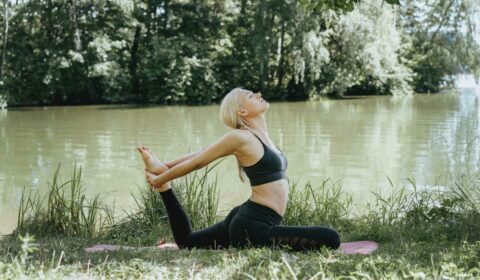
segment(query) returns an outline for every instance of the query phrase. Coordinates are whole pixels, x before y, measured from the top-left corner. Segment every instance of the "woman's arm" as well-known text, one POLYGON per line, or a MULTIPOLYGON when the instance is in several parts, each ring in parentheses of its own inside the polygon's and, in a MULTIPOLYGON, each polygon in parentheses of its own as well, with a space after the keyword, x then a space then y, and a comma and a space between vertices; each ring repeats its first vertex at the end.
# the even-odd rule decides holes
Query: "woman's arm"
POLYGON ((217 159, 234 153, 245 141, 241 132, 235 131, 231 131, 225 135, 219 140, 217 142, 201 151, 197 152, 194 156, 179 163, 160 175, 156 175, 147 172, 147 179, 153 187, 157 188, 170 181, 183 176, 189 173, 205 166, 217 159))
POLYGON ((184 161, 194 157, 200 153, 202 151, 206 149, 204 148, 201 149, 201 150, 194 152, 179 158, 168 162, 164 163, 169 169, 172 168, 178 164, 184 162, 184 161))

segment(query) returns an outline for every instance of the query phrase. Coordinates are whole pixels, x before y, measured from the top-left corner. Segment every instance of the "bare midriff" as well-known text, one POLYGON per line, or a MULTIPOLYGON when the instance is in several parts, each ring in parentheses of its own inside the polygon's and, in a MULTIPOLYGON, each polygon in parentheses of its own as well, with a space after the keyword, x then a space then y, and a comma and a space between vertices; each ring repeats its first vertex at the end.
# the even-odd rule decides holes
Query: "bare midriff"
POLYGON ((252 193, 250 199, 251 200, 259 204, 264 205, 276 211, 279 215, 283 216, 285 212, 288 198, 289 187, 287 179, 281 179, 276 181, 263 184, 252 187, 252 193))

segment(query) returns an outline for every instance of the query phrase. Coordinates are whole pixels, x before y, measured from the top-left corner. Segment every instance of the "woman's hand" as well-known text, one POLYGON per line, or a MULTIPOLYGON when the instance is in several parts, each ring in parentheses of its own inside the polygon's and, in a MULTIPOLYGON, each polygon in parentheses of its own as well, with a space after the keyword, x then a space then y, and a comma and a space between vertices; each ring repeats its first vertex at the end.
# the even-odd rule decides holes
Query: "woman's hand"
POLYGON ((160 175, 156 175, 152 173, 151 173, 145 169, 145 177, 147 182, 151 188, 157 191, 163 191, 170 188, 169 184, 168 183, 164 183, 163 186, 160 181, 160 175))

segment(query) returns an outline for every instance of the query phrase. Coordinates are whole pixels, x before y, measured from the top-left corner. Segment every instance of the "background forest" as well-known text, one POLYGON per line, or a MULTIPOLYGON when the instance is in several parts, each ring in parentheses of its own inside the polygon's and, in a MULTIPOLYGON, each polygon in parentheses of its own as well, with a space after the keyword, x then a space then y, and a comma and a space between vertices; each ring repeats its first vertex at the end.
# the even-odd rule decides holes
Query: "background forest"
POLYGON ((313 96, 322 95, 338 98, 348 95, 381 94, 388 95, 401 95, 416 92, 437 92, 452 85, 456 74, 468 73, 480 77, 480 41, 477 29, 480 5, 477 0, 402 0, 399 4, 389 4, 397 1, 367 0, 337 1, 343 5, 322 5, 322 1, 266 0, 257 1, 241 0, 212 1, 208 0, 35 0, 26 1, 3 0, 0 14, 3 25, 0 31, 1 52, 0 97, 5 99, 9 106, 117 103, 204 104, 217 103, 222 96, 232 88, 238 86, 261 91, 268 100, 305 100, 313 96))

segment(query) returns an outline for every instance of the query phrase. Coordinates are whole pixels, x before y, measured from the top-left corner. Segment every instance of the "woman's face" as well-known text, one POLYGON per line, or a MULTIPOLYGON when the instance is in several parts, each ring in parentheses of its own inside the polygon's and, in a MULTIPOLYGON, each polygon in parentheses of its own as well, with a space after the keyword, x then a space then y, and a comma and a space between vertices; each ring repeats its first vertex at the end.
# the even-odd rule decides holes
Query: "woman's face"
POLYGON ((269 108, 270 104, 263 99, 260 92, 254 93, 251 91, 246 90, 242 90, 239 94, 240 108, 239 113, 241 117, 254 117, 263 113, 269 108))

